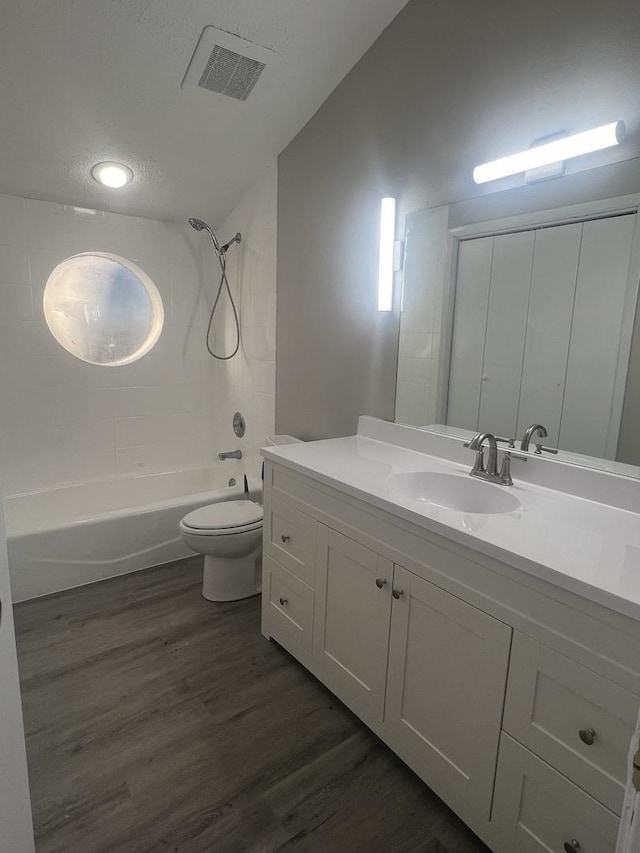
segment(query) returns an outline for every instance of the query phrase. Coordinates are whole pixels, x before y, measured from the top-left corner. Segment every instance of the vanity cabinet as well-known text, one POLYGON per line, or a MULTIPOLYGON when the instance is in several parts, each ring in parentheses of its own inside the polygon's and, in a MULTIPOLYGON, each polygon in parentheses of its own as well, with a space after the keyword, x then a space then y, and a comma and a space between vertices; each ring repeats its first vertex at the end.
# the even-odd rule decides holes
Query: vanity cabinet
POLYGON ((635 621, 490 558, 285 467, 267 461, 265 475, 263 634, 278 641, 349 707, 423 779, 494 851, 613 853, 623 796, 627 751, 640 703, 640 626, 635 621))

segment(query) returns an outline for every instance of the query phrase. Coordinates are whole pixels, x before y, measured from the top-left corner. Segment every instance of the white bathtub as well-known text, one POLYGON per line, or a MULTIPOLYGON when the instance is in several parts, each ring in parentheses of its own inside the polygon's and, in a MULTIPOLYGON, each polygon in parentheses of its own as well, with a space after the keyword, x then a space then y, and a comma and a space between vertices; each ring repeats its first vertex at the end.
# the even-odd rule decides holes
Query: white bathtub
MULTIPOLYGON (((13 601, 20 601, 176 560, 193 554, 183 543, 178 526, 180 519, 189 511, 209 503, 244 498, 242 476, 235 475, 239 485, 228 487, 230 471, 210 468, 106 480, 62 486, 58 488, 7 497, 5 501, 5 514, 13 601)), ((250 499, 261 500, 261 482, 253 477, 250 481, 250 499)))

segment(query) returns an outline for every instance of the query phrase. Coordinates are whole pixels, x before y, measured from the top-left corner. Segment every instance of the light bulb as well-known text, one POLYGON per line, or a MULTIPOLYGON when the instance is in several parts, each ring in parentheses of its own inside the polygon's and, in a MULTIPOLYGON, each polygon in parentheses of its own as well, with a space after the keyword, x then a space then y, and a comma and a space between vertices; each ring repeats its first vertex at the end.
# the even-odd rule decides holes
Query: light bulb
POLYGON ((133 177, 133 173, 130 168, 122 164, 114 162, 103 162, 95 165, 92 169, 92 174, 95 180, 109 188, 121 188, 131 181, 133 177))

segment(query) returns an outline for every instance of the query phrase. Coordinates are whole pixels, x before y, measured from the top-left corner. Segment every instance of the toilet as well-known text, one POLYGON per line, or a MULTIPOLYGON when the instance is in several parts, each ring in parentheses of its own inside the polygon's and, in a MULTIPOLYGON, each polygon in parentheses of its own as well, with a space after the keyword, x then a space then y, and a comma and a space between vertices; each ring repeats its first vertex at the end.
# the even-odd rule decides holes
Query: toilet
POLYGON ((180 530, 186 545, 194 551, 205 556, 202 594, 208 600, 218 602, 231 601, 245 598, 261 593, 261 583, 263 507, 251 500, 229 500, 205 506, 188 513, 180 522, 180 530))
MULTIPOLYGON (((261 593, 263 509, 261 505, 250 499, 224 501, 202 507, 191 512, 182 519, 179 526, 185 544, 192 550, 205 556, 202 594, 208 600, 218 602, 238 600, 261 593)), ((278 445, 300 443, 301 439, 288 435, 273 435, 268 438, 268 445, 278 445)))

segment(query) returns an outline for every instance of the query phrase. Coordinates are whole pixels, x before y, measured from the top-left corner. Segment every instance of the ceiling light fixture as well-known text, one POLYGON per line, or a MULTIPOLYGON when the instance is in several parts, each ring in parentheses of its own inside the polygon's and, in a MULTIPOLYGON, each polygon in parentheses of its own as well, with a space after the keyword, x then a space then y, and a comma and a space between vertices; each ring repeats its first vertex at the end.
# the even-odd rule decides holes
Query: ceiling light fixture
POLYGON ((476 166, 473 171, 473 180, 479 184, 539 168, 550 164, 559 163, 567 159, 616 145, 624 139, 625 126, 623 121, 618 121, 547 143, 538 145, 521 152, 476 166))
POLYGON ((92 169, 91 172, 95 180, 109 188, 120 188, 124 186, 133 179, 133 173, 130 168, 120 163, 108 161, 96 164, 92 169))

